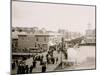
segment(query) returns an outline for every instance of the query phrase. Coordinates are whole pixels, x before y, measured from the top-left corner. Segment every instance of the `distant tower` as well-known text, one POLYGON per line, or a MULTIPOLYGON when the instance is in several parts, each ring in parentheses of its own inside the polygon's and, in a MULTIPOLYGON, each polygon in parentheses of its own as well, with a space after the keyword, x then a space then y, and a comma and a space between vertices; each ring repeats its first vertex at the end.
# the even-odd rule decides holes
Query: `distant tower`
POLYGON ((89 22, 87 25, 86 36, 90 36, 91 32, 91 24, 89 22))
POLYGON ((92 27, 90 23, 88 23, 88 30, 91 30, 92 27))

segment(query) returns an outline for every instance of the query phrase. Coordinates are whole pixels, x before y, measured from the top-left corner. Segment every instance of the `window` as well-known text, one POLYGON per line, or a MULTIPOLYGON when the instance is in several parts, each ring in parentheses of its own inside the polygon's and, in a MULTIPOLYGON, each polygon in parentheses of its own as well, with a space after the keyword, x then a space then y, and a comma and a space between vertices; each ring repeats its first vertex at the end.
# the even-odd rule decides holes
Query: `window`
POLYGON ((28 36, 24 35, 20 35, 20 37, 22 40, 26 40, 26 37, 28 36))
POLYGON ((36 41, 39 41, 38 37, 37 36, 36 41))
POLYGON ((44 37, 44 41, 46 41, 46 37, 44 37))
POLYGON ((24 40, 24 37, 21 37, 22 40, 24 40))
POLYGON ((36 41, 35 43, 35 47, 37 47, 36 41))

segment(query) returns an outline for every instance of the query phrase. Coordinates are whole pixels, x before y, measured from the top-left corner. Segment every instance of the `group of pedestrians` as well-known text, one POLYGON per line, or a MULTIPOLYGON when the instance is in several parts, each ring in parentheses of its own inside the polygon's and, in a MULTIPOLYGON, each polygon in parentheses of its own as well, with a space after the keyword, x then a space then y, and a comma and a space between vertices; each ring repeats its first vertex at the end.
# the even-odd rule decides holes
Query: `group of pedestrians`
POLYGON ((52 51, 48 50, 50 51, 46 52, 46 54, 44 53, 45 54, 40 53, 42 54, 37 54, 33 56, 33 60, 32 64, 33 62, 32 66, 34 66, 30 69, 33 69, 31 71, 35 68, 39 67, 40 65, 41 69, 41 72, 46 72, 47 68, 48 65, 51 64, 56 64, 58 61, 58 57, 55 57, 53 53, 54 53, 54 50, 50 50, 52 51), (37 65, 38 63, 39 61, 39 65, 37 65))
POLYGON ((17 60, 12 63, 12 69, 15 69, 16 67, 17 73, 18 74, 30 74, 34 71, 32 70, 35 69, 40 66, 41 68, 41 72, 46 72, 47 68, 47 65, 52 64, 56 64, 58 61, 58 57, 55 57, 54 52, 54 50, 50 50, 46 52, 46 54, 41 53, 41 54, 36 53, 38 54, 31 56, 33 57, 27 58, 24 60, 19 60, 21 61, 17 60), (26 61, 28 59, 32 58, 33 60, 29 62, 33 62, 32 63, 31 65, 26 64, 25 60, 26 61), (38 63, 39 61, 39 65, 38 63), (37 66, 37 64, 38 64, 38 65, 37 66))
POLYGON ((33 56, 33 68, 35 68, 39 66, 41 66, 41 72, 46 72, 47 65, 46 64, 46 60, 44 56, 39 54, 35 54, 37 55, 33 56), (39 61, 39 65, 38 63, 39 61), (37 66, 37 64, 38 64, 38 65, 37 66))
POLYGON ((48 51, 47 56, 46 54, 47 64, 54 64, 58 62, 58 57, 55 56, 58 54, 54 55, 54 52, 56 51, 50 50, 52 51, 48 51))
POLYGON ((25 64, 24 61, 16 60, 17 61, 13 61, 12 64, 12 71, 16 71, 17 74, 27 74, 29 70, 28 65, 25 64))
POLYGON ((21 63, 18 65, 17 74, 28 74, 29 72, 29 70, 28 65, 23 64, 25 63, 21 63))

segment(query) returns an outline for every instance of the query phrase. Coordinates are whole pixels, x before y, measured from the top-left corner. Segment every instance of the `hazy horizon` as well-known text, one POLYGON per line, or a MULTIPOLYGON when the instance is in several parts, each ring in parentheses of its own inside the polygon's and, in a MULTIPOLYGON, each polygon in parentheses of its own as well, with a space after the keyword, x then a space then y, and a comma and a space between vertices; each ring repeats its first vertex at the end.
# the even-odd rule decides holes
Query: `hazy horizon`
POLYGON ((88 28, 88 24, 91 24, 91 28, 94 29, 95 27, 95 7, 91 6, 86 6, 70 5, 66 5, 54 4, 42 3, 26 2, 22 2, 12 1, 12 26, 15 27, 38 27, 39 29, 44 28, 47 30, 52 31, 57 31, 59 29, 64 29, 66 30, 84 33, 84 31, 88 28))

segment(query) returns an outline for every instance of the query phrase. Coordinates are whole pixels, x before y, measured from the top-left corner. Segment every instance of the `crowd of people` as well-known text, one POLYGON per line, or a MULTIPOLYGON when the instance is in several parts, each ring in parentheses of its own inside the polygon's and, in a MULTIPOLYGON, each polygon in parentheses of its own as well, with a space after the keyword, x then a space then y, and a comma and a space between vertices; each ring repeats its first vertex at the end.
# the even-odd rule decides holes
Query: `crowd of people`
POLYGON ((52 64, 56 64, 58 61, 58 57, 53 54, 57 51, 53 50, 50 50, 45 53, 47 54, 38 53, 30 57, 31 58, 34 59, 32 61, 32 65, 30 66, 25 63, 26 60, 28 59, 30 59, 28 58, 25 60, 21 59, 23 60, 17 60, 12 62, 12 70, 17 69, 17 74, 25 74, 32 73, 33 69, 37 67, 37 63, 38 61, 40 64, 38 66, 41 66, 41 72, 46 72, 47 66, 47 65, 52 64))

